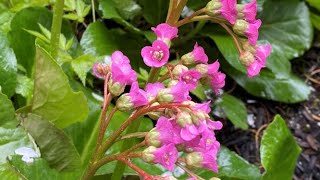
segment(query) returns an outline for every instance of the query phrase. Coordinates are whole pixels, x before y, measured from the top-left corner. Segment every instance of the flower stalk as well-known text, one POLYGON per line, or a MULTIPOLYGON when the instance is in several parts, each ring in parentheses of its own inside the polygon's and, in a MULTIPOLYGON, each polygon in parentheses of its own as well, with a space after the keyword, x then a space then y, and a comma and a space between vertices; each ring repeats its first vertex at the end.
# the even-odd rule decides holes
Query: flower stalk
POLYGON ((51 36, 51 43, 50 41, 51 47, 51 56, 55 59, 57 59, 58 55, 59 47, 59 43, 61 31, 62 21, 63 12, 64 4, 64 0, 56 0, 54 7, 53 20, 52 19, 51 36))

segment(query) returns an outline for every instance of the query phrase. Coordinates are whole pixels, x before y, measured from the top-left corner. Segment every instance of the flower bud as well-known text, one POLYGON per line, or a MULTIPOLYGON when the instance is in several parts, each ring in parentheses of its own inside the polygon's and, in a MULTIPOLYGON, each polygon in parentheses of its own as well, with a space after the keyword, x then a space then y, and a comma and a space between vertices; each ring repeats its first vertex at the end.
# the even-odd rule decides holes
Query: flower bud
POLYGON ((159 147, 161 146, 160 135, 160 133, 155 129, 157 128, 153 128, 153 129, 149 131, 145 137, 146 143, 148 146, 152 146, 159 147))
POLYGON ((248 25, 249 23, 244 20, 240 19, 237 19, 234 25, 233 26, 233 30, 236 34, 241 35, 245 35, 245 31, 248 29, 248 25))
POLYGON ((191 52, 190 52, 186 54, 184 54, 181 58, 181 60, 183 64, 188 65, 194 64, 195 61, 193 56, 191 52))
POLYGON ((240 63, 246 66, 248 66, 253 63, 255 59, 252 53, 248 51, 246 51, 240 55, 239 60, 240 58, 240 63))
POLYGON ((186 164, 189 166, 194 167, 198 167, 198 168, 202 167, 201 163, 203 160, 203 159, 200 153, 196 152, 191 152, 193 153, 188 153, 185 158, 186 160, 186 164))
POLYGON ((161 116, 161 112, 148 112, 147 114, 151 119, 156 120, 161 116))
POLYGON ((153 153, 157 150, 157 148, 153 146, 149 146, 149 147, 144 150, 143 149, 142 156, 142 160, 149 163, 152 163, 155 157, 153 153))
POLYGON ((103 63, 95 63, 93 66, 93 74, 97 77, 103 79, 104 79, 108 72, 109 66, 107 64, 103 63))
POLYGON ((210 118, 209 115, 204 112, 200 111, 194 111, 192 114, 192 119, 193 123, 198 125, 199 123, 199 121, 204 120, 210 118))
POLYGON ((157 99, 159 103, 168 103, 173 102, 174 98, 174 96, 170 93, 170 89, 166 89, 168 88, 160 90, 157 96, 157 99))
POLYGON ((208 72, 208 65, 204 64, 200 64, 196 65, 195 69, 199 72, 200 72, 202 76, 206 76, 208 72))
POLYGON ((205 13, 210 16, 215 16, 219 14, 219 11, 216 11, 222 7, 222 6, 221 2, 218 0, 210 0, 212 1, 208 2, 205 8, 205 13))
POLYGON ((173 77, 177 79, 179 76, 181 74, 185 71, 189 70, 188 69, 186 66, 179 64, 178 65, 177 64, 173 70, 172 71, 172 75, 175 76, 173 77))
POLYGON ((112 79, 109 79, 108 85, 108 89, 110 93, 114 96, 118 96, 124 92, 125 86, 125 85, 118 82, 113 82, 112 79))
POLYGON ((182 127, 186 127, 186 125, 191 124, 192 124, 192 119, 190 114, 186 112, 183 111, 179 113, 177 118, 176 120, 177 124, 181 126, 182 127))
POLYGON ((256 47, 251 45, 249 42, 249 41, 246 40, 246 41, 241 42, 241 44, 244 50, 248 51, 253 54, 257 53, 256 52, 256 47))
POLYGON ((172 80, 168 83, 167 87, 170 88, 174 86, 178 83, 178 80, 172 80))
POLYGON ((121 111, 129 111, 133 109, 134 108, 134 104, 131 102, 131 98, 127 92, 126 94, 124 94, 121 96, 119 98, 116 103, 117 110, 118 108, 121 111))

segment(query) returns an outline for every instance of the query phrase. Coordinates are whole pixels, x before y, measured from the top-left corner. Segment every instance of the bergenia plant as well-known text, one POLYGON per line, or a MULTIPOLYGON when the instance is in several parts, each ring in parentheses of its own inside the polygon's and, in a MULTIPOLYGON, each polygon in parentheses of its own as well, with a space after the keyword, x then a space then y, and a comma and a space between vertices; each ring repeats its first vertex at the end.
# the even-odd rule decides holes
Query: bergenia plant
POLYGON ((210 59, 200 43, 194 42, 194 49, 180 57, 170 54, 170 48, 175 38, 179 38, 179 26, 196 21, 207 21, 220 24, 232 37, 239 52, 240 61, 247 69, 249 79, 259 74, 260 70, 266 66, 266 61, 271 51, 271 46, 267 44, 257 45, 258 30, 262 22, 256 18, 257 5, 255 0, 247 4, 237 4, 235 0, 212 0, 203 8, 183 19, 179 20, 181 11, 187 1, 171 1, 166 22, 151 28, 157 38, 149 45, 141 49, 141 59, 135 59, 134 61, 143 61, 150 69, 149 77, 147 82, 138 82, 136 73, 130 65, 131 59, 120 51, 112 52, 110 63, 97 62, 93 67, 93 71, 96 77, 104 80, 104 100, 97 143, 96 147, 82 179, 89 179, 105 164, 115 161, 125 164, 138 173, 145 180, 158 179, 176 179, 172 176, 149 175, 133 163, 133 158, 139 158, 148 163, 161 165, 169 171, 173 171, 177 165, 187 172, 191 179, 203 179, 191 171, 195 168, 206 168, 218 174, 217 154, 220 148, 220 144, 214 135, 223 127, 222 123, 211 118, 209 114, 210 110, 210 102, 199 103, 193 100, 190 94, 200 84, 209 85, 215 94, 219 95, 225 84, 226 75, 220 70, 220 64, 218 60, 210 59), (108 138, 104 139, 104 135, 111 121, 117 121, 113 116, 118 110, 131 113, 128 119, 116 130, 108 138), (140 142, 130 147, 124 148, 122 152, 114 154, 106 153, 117 141, 125 141, 134 137, 143 138, 140 142), (141 116, 148 116, 154 120, 155 127, 148 132, 137 132, 139 121, 141 116), (111 101, 115 102, 115 107, 110 107, 111 101), (123 134, 129 128, 129 134, 123 134))

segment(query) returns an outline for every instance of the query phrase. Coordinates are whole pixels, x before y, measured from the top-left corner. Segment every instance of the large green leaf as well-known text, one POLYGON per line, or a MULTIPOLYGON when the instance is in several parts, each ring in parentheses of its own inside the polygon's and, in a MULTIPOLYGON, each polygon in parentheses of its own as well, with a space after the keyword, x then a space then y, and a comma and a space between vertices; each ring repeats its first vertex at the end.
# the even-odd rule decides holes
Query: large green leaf
POLYGON ((136 33, 142 33, 140 30, 121 17, 121 16, 118 12, 113 1, 111 0, 105 1, 107 0, 99 0, 99 10, 101 10, 103 15, 102 17, 106 19, 111 19, 122 25, 128 29, 129 30, 136 33))
POLYGON ((8 97, 0 92, 0 127, 9 128, 7 127, 14 128, 17 124, 17 123, 15 115, 15 110, 13 106, 11 101, 7 98, 8 97))
POLYGON ((79 121, 83 121, 87 117, 88 113, 88 106, 86 100, 86 98, 82 92, 73 92, 71 88, 67 77, 59 66, 46 51, 39 47, 37 47, 37 55, 35 69, 34 92, 32 107, 32 112, 41 116, 45 119, 53 123, 58 127, 62 128, 79 121))
MULTIPOLYGON (((25 30, 31 30, 41 32, 38 24, 40 24, 49 30, 51 27, 52 18, 52 14, 47 8, 37 7, 31 7, 22 10, 17 13, 13 18, 11 22, 11 30, 8 34, 8 39, 9 37, 10 44, 14 51, 17 59, 18 64, 22 65, 27 71, 29 77, 31 76, 33 69, 34 60, 35 56, 35 37, 27 32, 25 30)), ((63 21, 62 27, 62 31, 65 36, 69 39, 72 33, 70 26, 66 21, 63 21)))
POLYGON ((138 2, 142 5, 143 9, 143 15, 146 20, 152 25, 155 26, 158 24, 165 22, 166 17, 169 5, 169 0, 152 0, 154 1, 146 0, 141 0, 138 2))
POLYGON ((282 116, 277 115, 272 122, 265 131, 262 140, 260 149, 261 157, 261 161, 265 171, 262 179, 269 180, 279 179, 284 180, 288 180, 292 179, 293 174, 295 166, 296 166, 296 162, 301 151, 301 148, 297 145, 295 140, 290 131, 287 127, 285 121, 280 117, 282 116))
MULTIPOLYGON (((77 172, 68 173, 64 172, 60 172, 54 169, 51 169, 48 164, 44 159, 40 158, 36 158, 33 163, 27 163, 21 160, 21 156, 15 155, 9 160, 9 165, 14 173, 20 177, 23 177, 23 179, 38 180, 43 180, 44 178, 48 180, 75 180, 79 179, 79 173, 77 172)), ((12 180, 14 179, 9 179, 12 180)))
POLYGON ((127 56, 128 56, 131 61, 131 65, 137 70, 141 67, 145 66, 141 58, 140 52, 146 43, 142 37, 131 34, 119 32, 119 31, 107 29, 101 22, 94 22, 96 23, 91 23, 84 33, 80 43, 84 50, 84 54, 90 54, 96 56, 111 55, 115 50, 119 50, 123 52, 127 56))
POLYGON ((267 67, 275 73, 286 77, 290 76, 290 66, 288 60, 295 58, 302 54, 310 47, 313 37, 313 31, 311 23, 309 17, 309 11, 306 5, 303 1, 295 0, 269 0, 264 3, 264 9, 259 16, 263 22, 259 32, 260 32, 259 38, 263 40, 267 40, 272 46, 272 52, 270 57, 267 62, 267 67))
POLYGON ((50 166, 60 171, 68 171, 75 170, 81 166, 81 162, 79 154, 71 140, 65 134, 62 130, 57 128, 53 124, 48 121, 37 115, 32 114, 28 114, 26 118, 22 118, 22 125, 26 130, 33 138, 38 146, 40 150, 42 157, 47 160, 50 166))
POLYGON ((17 75, 16 77, 17 65, 17 61, 14 53, 12 49, 10 48, 9 43, 6 36, 1 32, 0 33, 0 50, 1 48, 0 55, 0 81, 1 91, 5 94, 10 97, 14 94, 16 85, 16 81, 17 75))
POLYGON ((239 99, 233 96, 232 96, 225 93, 221 96, 221 101, 220 99, 217 103, 217 105, 221 107, 228 119, 233 123, 235 127, 238 127, 245 130, 246 129, 248 129, 247 118, 247 111, 244 103, 239 99))
POLYGON ((141 13, 141 7, 137 4, 135 0, 112 0, 114 4, 113 4, 114 6, 120 14, 124 19, 132 19, 136 16, 141 13))
POLYGON ((9 163, 4 163, 6 164, 1 164, 0 167, 0 176, 2 179, 9 180, 19 180, 20 176, 19 178, 19 174, 18 176, 12 167, 11 169, 11 165, 10 167, 9 163))
POLYGON ((287 80, 287 78, 282 79, 278 77, 271 72, 266 70, 261 71, 260 75, 256 77, 252 78, 248 78, 247 75, 235 69, 224 63, 221 68, 226 71, 235 81, 247 91, 253 95, 280 102, 293 103, 299 102, 307 99, 311 91, 311 88, 305 84, 302 80, 295 75, 290 74, 287 80))

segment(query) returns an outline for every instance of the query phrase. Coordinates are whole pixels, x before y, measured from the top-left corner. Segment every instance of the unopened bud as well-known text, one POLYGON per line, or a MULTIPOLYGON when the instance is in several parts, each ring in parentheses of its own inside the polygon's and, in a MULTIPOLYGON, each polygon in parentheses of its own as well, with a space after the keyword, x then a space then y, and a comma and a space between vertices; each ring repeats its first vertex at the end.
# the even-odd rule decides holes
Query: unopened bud
POLYGON ((250 53, 255 54, 256 52, 256 47, 251 45, 248 40, 244 40, 246 41, 242 41, 241 44, 243 48, 245 51, 249 51, 250 53))
POLYGON ((244 15, 243 11, 245 8, 246 7, 242 4, 237 4, 236 9, 237 7, 237 18, 240 19, 244 19, 245 17, 245 13, 244 15))
POLYGON ((239 58, 241 63, 242 64, 246 66, 248 66, 253 63, 255 59, 254 58, 253 54, 251 52, 247 51, 245 51, 245 52, 241 54, 239 58))
POLYGON ((170 88, 174 86, 178 83, 178 80, 172 80, 168 83, 167 87, 170 88))
POLYGON ((97 77, 103 79, 104 79, 108 72, 109 66, 107 64, 103 63, 95 63, 93 66, 93 74, 97 77))
POLYGON ((112 79, 109 79, 108 85, 108 89, 110 93, 114 96, 118 96, 124 92, 125 86, 126 85, 121 84, 118 82, 113 82, 112 79))
POLYGON ((182 127, 184 127, 189 124, 192 124, 192 119, 190 114, 186 112, 183 111, 179 113, 177 118, 176 120, 177 124, 181 126, 182 127))
POLYGON ((167 88, 165 89, 160 90, 157 96, 157 99, 159 103, 169 103, 174 101, 174 96, 170 93, 170 89, 167 88))
POLYGON ((210 0, 212 1, 208 2, 205 8, 205 13, 210 16, 215 16, 221 13, 218 11, 216 11, 222 7, 222 6, 221 2, 218 0, 210 0))
POLYGON ((157 148, 153 146, 149 146, 149 147, 145 149, 142 153, 142 160, 149 163, 153 162, 153 161, 155 157, 153 153, 157 150, 157 148))
POLYGON ((181 57, 181 61, 184 65, 188 65, 195 64, 195 59, 191 52, 190 52, 186 54, 185 54, 181 57))
POLYGON ((179 64, 177 65, 176 65, 172 71, 172 75, 175 76, 173 77, 177 79, 180 75, 181 74, 185 71, 189 70, 188 69, 186 66, 179 64))
POLYGON ((233 30, 236 34, 240 35, 244 35, 244 33, 248 28, 248 22, 244 21, 246 20, 241 19, 237 19, 234 25, 233 26, 233 30))
POLYGON ((132 110, 134 108, 134 104, 131 101, 131 97, 127 94, 129 93, 126 93, 119 97, 116 103, 117 110, 118 108, 121 111, 126 111, 124 112, 132 110))
POLYGON ((189 166, 194 167, 198 167, 198 168, 202 167, 201 163, 203 160, 203 159, 200 153, 196 152, 191 152, 193 153, 188 153, 185 158, 186 160, 186 164, 189 166))
POLYGON ((152 146, 159 147, 161 146, 161 141, 159 140, 160 134, 156 129, 157 128, 153 128, 153 129, 149 131, 145 137, 146 143, 148 146, 152 146))

